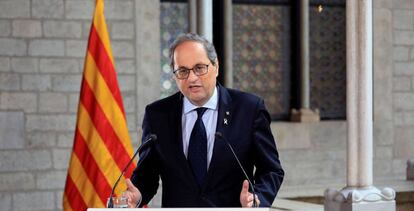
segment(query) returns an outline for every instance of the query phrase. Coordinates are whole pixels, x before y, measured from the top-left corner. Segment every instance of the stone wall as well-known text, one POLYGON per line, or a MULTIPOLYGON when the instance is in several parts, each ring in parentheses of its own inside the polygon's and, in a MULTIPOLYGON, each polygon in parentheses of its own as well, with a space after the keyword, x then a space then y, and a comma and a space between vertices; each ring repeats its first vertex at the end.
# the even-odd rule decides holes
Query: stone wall
POLYGON ((408 158, 414 158, 414 71, 414 1, 406 0, 394 0, 392 12, 393 16, 393 45, 394 49, 393 58, 393 111, 394 116, 393 120, 394 130, 394 147, 393 151, 395 163, 402 162, 404 165, 408 158))

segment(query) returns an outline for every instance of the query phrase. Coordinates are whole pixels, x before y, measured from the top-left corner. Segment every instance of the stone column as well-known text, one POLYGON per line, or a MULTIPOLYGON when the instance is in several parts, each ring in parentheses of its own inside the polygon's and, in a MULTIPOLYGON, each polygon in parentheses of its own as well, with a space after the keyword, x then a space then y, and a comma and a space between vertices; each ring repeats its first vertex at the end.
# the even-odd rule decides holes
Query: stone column
POLYGON ((203 36, 211 42, 212 42, 213 38, 213 33, 212 18, 213 14, 212 13, 212 9, 213 5, 212 4, 212 0, 198 0, 197 3, 197 32, 198 34, 203 36))
POLYGON ((347 52, 347 122, 348 129, 347 146, 347 186, 340 191, 329 189, 325 191, 325 210, 331 211, 366 210, 395 210, 395 191, 390 188, 385 188, 381 191, 373 186, 373 124, 372 73, 373 73, 372 64, 372 0, 347 0, 346 5, 346 13, 347 17, 346 28, 347 38, 346 42, 347 52))
POLYGON ((299 0, 300 31, 300 92, 300 110, 293 109, 292 112, 291 120, 298 122, 318 122, 320 119, 318 110, 314 111, 310 109, 310 88, 309 65, 309 0, 299 0))
POLYGON ((224 7, 224 55, 225 60, 223 61, 224 63, 225 74, 224 79, 225 86, 231 88, 233 87, 233 28, 232 17, 233 19, 232 10, 232 0, 225 0, 223 1, 224 7))
POLYGON ((197 33, 197 0, 188 0, 188 14, 189 32, 193 33, 197 33))

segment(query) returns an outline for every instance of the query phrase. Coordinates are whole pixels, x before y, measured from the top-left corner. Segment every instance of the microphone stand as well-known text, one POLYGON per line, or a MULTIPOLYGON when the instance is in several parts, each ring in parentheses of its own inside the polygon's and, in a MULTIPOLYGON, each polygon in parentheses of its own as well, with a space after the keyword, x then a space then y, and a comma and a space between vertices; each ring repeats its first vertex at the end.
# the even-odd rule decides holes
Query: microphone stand
POLYGON ((113 187, 110 194, 108 203, 107 208, 113 208, 113 199, 114 192, 120 180, 123 176, 128 168, 131 164, 134 159, 142 149, 146 146, 148 146, 157 139, 157 136, 154 134, 150 134, 144 143, 141 144, 141 145, 136 151, 133 156, 129 161, 123 170, 121 174, 118 178, 113 187))
POLYGON ((243 172, 246 178, 247 179, 252 190, 254 199, 253 200, 253 207, 257 207, 256 199, 256 195, 254 187, 246 172, 238 158, 238 157, 234 151, 232 146, 230 144, 222 134, 221 132, 216 132, 215 135, 218 138, 223 140, 230 149, 239 166, 243 172))

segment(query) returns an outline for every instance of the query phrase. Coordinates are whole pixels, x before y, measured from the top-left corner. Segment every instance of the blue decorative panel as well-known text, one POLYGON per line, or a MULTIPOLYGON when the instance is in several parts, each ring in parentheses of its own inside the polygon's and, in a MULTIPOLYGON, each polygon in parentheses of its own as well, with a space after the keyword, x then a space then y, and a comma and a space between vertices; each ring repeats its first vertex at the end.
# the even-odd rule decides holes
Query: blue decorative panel
POLYGON ((341 119, 346 117, 346 28, 345 22, 346 16, 345 7, 337 7, 323 6, 323 10, 319 13, 316 7, 311 7, 309 15, 310 19, 310 63, 311 107, 320 109, 322 119, 341 119))
POLYGON ((234 88, 253 93, 263 98, 272 117, 278 119, 285 118, 289 115, 290 105, 290 25, 290 7, 286 6, 272 5, 257 5, 233 4, 233 74, 234 88))
POLYGON ((169 46, 179 34, 188 32, 188 19, 187 21, 188 13, 188 9, 187 3, 171 2, 161 2, 160 7, 160 25, 161 41, 160 39, 161 47, 161 98, 168 96, 178 91, 173 76, 172 71, 169 65, 169 46))

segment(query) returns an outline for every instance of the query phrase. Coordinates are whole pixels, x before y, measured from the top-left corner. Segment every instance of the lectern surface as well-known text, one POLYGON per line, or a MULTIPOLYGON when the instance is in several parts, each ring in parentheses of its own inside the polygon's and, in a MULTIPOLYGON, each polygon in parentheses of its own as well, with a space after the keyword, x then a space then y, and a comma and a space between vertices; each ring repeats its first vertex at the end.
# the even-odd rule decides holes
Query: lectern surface
MULTIPOLYGON (((230 211, 268 211, 273 210, 270 208, 146 208, 141 211, 182 211, 230 211)), ((127 209, 123 208, 111 208, 113 209, 105 208, 89 208, 88 211, 117 211, 136 210, 140 210, 142 209, 134 208, 127 209)))

